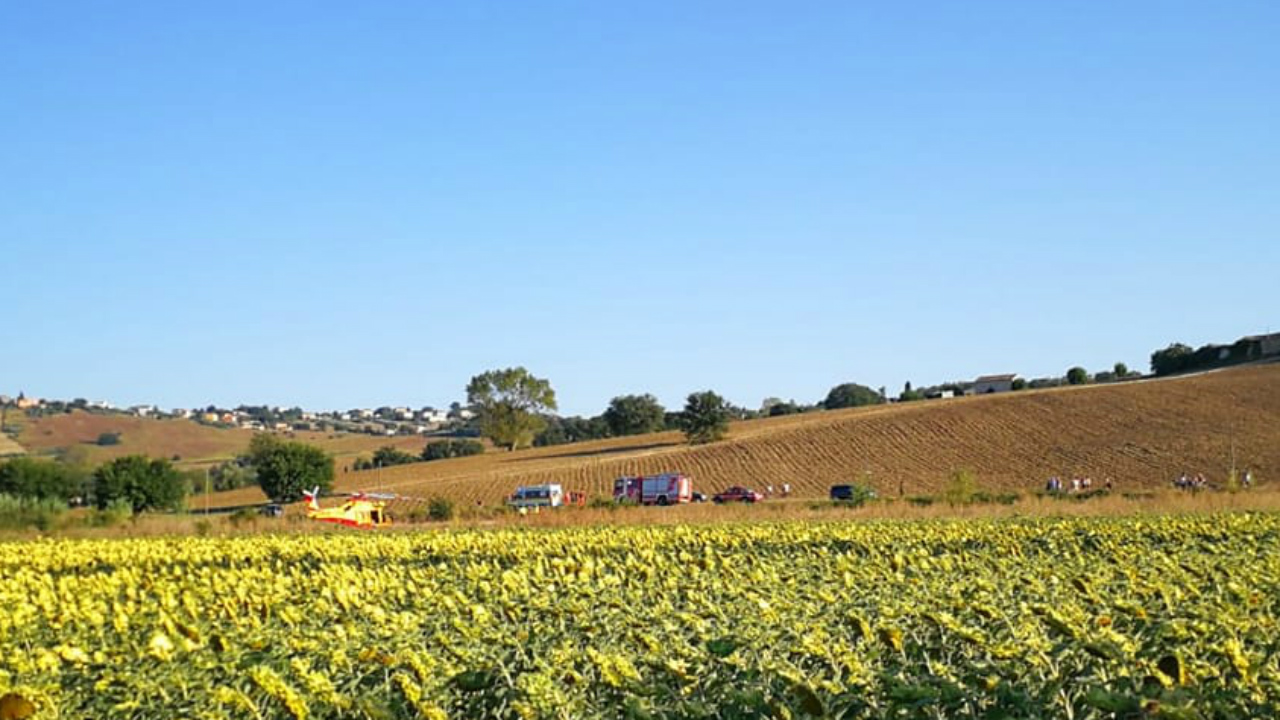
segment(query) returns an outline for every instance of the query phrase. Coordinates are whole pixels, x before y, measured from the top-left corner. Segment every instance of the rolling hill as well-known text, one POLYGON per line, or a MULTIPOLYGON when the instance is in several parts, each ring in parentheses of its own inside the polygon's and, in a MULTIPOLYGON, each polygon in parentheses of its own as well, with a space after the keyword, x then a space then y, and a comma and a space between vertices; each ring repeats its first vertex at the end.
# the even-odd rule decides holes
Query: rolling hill
MULTIPOLYGON (((200 424, 190 420, 142 418, 124 415, 104 415, 75 411, 71 413, 24 419, 18 439, 32 454, 46 454, 73 449, 94 464, 125 455, 139 453, 155 457, 178 458, 179 468, 196 468, 230 459, 246 450, 253 434, 251 430, 221 428, 200 424), (99 446, 96 441, 101 433, 119 433, 119 444, 99 446)), ((369 454, 382 445, 394 445, 409 452, 420 452, 425 441, 421 438, 411 436, 385 437, 362 434, 307 432, 300 431, 293 434, 293 439, 315 445, 334 455, 340 468, 360 454, 369 454)))
MULTIPOLYGON (((1261 481, 1280 476, 1280 363, 1168 379, 1023 392, 825 412, 734 423, 727 440, 706 446, 688 447, 679 433, 671 432, 401 466, 375 471, 338 473, 338 491, 379 489, 420 496, 440 495, 465 503, 499 503, 516 485, 553 482, 594 495, 609 495, 615 476, 678 470, 693 477, 696 489, 711 492, 735 483, 754 485, 790 483, 796 497, 824 497, 831 484, 865 480, 884 495, 936 493, 954 469, 974 470, 984 490, 1038 490, 1049 475, 1112 477, 1120 490, 1164 486, 1179 472, 1204 473, 1214 482, 1224 480, 1234 452, 1238 467, 1250 467, 1261 481)), ((225 494, 224 505, 261 500, 256 488, 225 494)))

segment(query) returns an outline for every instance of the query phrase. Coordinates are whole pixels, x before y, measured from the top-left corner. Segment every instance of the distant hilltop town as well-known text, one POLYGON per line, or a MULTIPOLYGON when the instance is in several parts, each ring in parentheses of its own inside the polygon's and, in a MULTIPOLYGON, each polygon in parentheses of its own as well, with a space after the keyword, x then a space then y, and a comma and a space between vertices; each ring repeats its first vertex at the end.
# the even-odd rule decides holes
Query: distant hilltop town
POLYGON ((17 409, 29 415, 59 414, 78 410, 91 413, 161 419, 185 419, 214 427, 247 429, 261 432, 326 431, 360 432, 377 435, 397 435, 428 434, 464 425, 475 416, 472 411, 454 402, 447 411, 428 406, 417 409, 406 407, 359 408, 350 410, 313 412, 294 407, 240 405, 231 409, 217 407, 164 409, 148 404, 120 407, 106 401, 91 401, 81 398, 66 401, 28 397, 20 392, 16 398, 0 394, 0 407, 17 409))

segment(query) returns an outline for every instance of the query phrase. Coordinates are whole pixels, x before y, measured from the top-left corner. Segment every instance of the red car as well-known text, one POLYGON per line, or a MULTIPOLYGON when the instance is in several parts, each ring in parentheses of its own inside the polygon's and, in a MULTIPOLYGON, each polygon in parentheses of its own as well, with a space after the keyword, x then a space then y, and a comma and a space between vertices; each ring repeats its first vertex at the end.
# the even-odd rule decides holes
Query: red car
POLYGON ((760 501, 765 498, 762 494, 750 489, 738 486, 733 486, 713 496, 712 500, 716 503, 733 502, 743 502, 752 503, 760 501))

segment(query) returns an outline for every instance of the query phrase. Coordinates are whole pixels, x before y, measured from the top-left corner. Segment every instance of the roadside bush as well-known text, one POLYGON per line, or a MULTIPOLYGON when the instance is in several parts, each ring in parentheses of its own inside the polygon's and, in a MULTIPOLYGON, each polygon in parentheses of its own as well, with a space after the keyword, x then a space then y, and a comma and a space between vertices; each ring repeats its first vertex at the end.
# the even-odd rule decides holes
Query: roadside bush
POLYGON ((0 529, 20 530, 34 527, 39 530, 46 531, 54 527, 67 508, 64 502, 50 498, 19 497, 0 493, 0 529))
POLYGON ((961 469, 953 472, 943 494, 943 499, 951 505, 972 503, 978 492, 977 477, 972 471, 961 469))
POLYGON ((453 519, 455 512, 454 502, 446 498, 438 497, 434 497, 429 500, 427 512, 430 519, 436 521, 445 521, 453 519))
POLYGON ((97 439, 96 444, 100 446, 112 446, 120 444, 120 437, 121 433, 117 432, 102 432, 97 439))
POLYGON ((605 496, 597 495, 591 498, 588 503, 588 507, 595 509, 601 509, 616 510, 620 504, 611 498, 605 496))
POLYGON ((126 499, 117 499, 109 503, 106 507, 94 511, 89 520, 90 524, 96 527, 115 527, 133 518, 134 514, 132 503, 126 499))
POLYGON ((429 461, 476 455, 484 453, 485 447, 480 441, 472 440, 443 440, 441 441, 434 441, 426 444, 421 455, 422 460, 429 461))

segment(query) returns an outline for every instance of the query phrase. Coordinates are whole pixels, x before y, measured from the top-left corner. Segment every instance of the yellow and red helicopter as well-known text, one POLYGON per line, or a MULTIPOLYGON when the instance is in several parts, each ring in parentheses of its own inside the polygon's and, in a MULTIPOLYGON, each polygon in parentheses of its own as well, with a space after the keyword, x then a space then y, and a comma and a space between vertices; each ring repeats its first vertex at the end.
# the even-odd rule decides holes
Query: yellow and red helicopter
POLYGON ((312 490, 302 492, 307 502, 307 517, 313 520, 360 528, 374 528, 390 526, 392 522, 386 508, 387 501, 397 499, 398 496, 392 494, 359 492, 350 494, 342 505, 328 508, 321 508, 318 501, 319 495, 319 486, 312 490))

